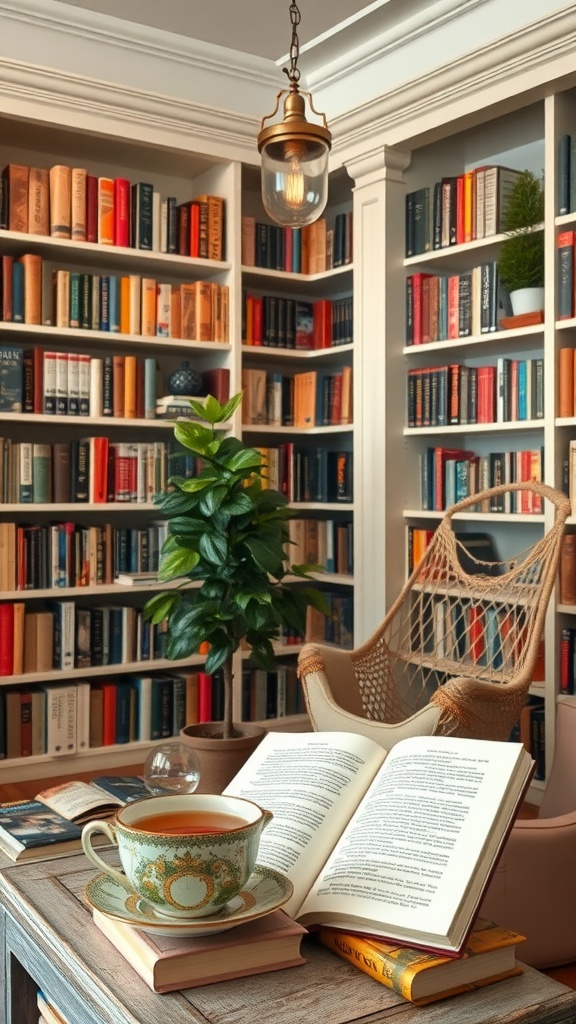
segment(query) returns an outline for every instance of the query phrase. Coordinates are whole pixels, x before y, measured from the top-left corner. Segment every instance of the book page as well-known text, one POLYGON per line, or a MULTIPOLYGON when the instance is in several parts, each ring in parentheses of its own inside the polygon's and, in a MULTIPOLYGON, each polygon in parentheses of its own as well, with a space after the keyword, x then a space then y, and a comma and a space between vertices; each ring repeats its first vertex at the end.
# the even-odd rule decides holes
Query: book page
POLYGON ((259 864, 273 868, 285 874, 294 884, 294 894, 283 910, 293 916, 384 759, 385 751, 370 739, 347 733, 271 733, 267 734, 243 767, 223 792, 250 799, 274 814, 274 818, 262 833, 257 860, 259 864))
MULTIPOLYGON (((419 938, 423 941, 447 940, 465 895, 474 906, 479 900, 484 883, 530 773, 531 758, 520 744, 439 737, 412 737, 395 745, 296 917, 303 923, 326 922, 340 928, 354 922, 381 935, 419 938)), ((471 917, 470 905, 464 909, 464 926, 471 917)))
MULTIPOLYGON (((70 821, 76 821, 85 816, 90 816, 91 811, 109 811, 112 806, 123 806, 123 801, 116 797, 106 793, 82 781, 72 781, 45 790, 37 795, 37 800, 59 813, 70 821)), ((97 817, 96 812, 92 817, 97 817)))

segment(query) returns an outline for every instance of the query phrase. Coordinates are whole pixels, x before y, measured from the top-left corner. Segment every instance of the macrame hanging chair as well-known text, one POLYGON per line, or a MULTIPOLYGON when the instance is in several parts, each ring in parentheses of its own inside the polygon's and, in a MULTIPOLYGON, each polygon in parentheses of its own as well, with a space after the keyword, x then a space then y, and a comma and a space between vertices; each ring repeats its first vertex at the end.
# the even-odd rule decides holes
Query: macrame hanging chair
MULTIPOLYGON (((468 497, 447 510, 426 551, 372 638, 353 651, 307 642, 300 654, 297 667, 313 729, 351 731, 370 736, 387 748, 405 736, 416 734, 449 734, 472 738, 507 739, 526 699, 540 647, 547 607, 556 576, 565 521, 571 510, 568 497, 541 483, 524 483, 499 486, 468 497), (505 495, 525 491, 532 511, 543 511, 546 500, 554 506, 554 523, 538 541, 504 561, 484 561, 465 547, 466 535, 457 536, 453 528, 453 516, 505 495)), ((514 536, 522 538, 522 530, 514 530, 514 536)))

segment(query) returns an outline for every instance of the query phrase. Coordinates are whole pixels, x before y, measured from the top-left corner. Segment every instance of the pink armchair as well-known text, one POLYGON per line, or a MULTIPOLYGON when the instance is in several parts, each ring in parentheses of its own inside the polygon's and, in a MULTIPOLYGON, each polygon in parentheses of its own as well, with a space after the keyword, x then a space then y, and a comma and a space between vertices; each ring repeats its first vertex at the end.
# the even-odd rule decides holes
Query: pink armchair
POLYGON ((574 867, 576 852, 576 704, 562 701, 557 704, 557 720, 554 761, 538 817, 531 820, 516 820, 479 913, 526 936, 527 941, 518 946, 519 959, 535 967, 546 968, 576 961, 576 874, 574 867))

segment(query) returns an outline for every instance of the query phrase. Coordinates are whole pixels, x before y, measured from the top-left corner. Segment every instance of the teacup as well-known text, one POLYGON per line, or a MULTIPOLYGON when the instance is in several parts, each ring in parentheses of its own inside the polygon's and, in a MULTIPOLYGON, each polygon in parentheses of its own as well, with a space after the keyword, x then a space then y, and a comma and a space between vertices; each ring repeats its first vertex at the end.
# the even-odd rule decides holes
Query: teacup
POLYGON ((158 913, 180 919, 193 919, 215 914, 241 891, 255 867, 261 832, 273 817, 272 813, 246 799, 213 794, 188 794, 151 797, 135 801, 119 809, 111 819, 93 821, 83 827, 82 848, 91 862, 137 896, 146 900, 158 913), (104 862, 92 847, 91 838, 94 833, 104 833, 118 848, 120 860, 124 873, 104 862))

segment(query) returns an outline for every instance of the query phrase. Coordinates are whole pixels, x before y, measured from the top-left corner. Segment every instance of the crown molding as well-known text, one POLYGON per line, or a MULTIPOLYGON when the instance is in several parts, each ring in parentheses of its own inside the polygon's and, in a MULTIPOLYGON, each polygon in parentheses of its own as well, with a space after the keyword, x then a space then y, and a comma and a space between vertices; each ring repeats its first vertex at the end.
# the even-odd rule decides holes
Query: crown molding
POLYGON ((29 36, 31 32, 43 34, 47 39, 45 51, 51 57, 57 50, 56 41, 62 41, 68 58, 77 54, 81 66, 83 46, 88 43, 101 49, 101 62, 103 67, 112 68, 115 75, 126 73, 126 58, 132 56, 141 68, 143 60, 148 62, 148 80, 154 82, 156 75, 155 65, 169 67, 171 75, 178 77, 181 91, 186 88, 186 73, 195 81, 201 75, 213 77, 235 89, 255 86, 257 91, 278 88, 278 70, 274 61, 187 37, 49 0, 0 0, 0 23, 3 27, 3 33, 19 31, 21 36, 29 36), (54 41, 54 50, 50 49, 50 35, 54 41))
POLYGON ((576 49, 576 5, 571 5, 477 50, 460 56, 446 64, 391 90, 386 94, 331 119, 330 127, 334 135, 334 153, 339 161, 351 159, 357 153, 367 153, 366 146, 378 138, 385 138, 387 145, 397 145, 449 124, 456 119, 495 103, 514 105, 514 97, 529 86, 534 99, 537 89, 544 90, 550 81, 574 74, 574 56, 576 49))
POLYGON ((141 139, 153 133, 155 141, 174 145, 176 138, 183 148, 199 149, 211 156, 257 163, 259 159, 256 144, 259 122, 244 115, 158 94, 43 67, 34 66, 0 57, 0 98, 3 112, 36 119, 40 117, 68 127, 86 128, 89 117, 91 128, 113 135, 141 139))
MULTIPOLYGON (((491 0, 437 0, 424 10, 401 20, 385 31, 381 32, 382 20, 382 11, 378 9, 363 16, 361 12, 357 23, 352 29, 342 33, 342 43, 341 54, 331 59, 329 45, 322 46, 323 40, 309 44, 309 52, 314 60, 314 69, 306 74, 306 87, 310 89, 320 87, 324 90, 344 76, 351 77, 369 65, 379 62, 399 47, 407 48, 422 36, 447 25, 456 19, 470 14, 491 0), (321 64, 325 51, 327 56, 321 64)), ((331 47, 334 51, 334 42, 330 38, 331 47)))

